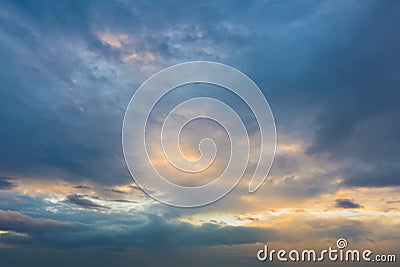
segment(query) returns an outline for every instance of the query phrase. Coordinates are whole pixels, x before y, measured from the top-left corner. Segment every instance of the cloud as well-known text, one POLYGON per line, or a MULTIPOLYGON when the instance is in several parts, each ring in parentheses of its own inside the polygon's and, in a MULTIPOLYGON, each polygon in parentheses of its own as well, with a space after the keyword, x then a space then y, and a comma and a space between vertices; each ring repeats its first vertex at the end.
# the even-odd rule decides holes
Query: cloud
MULTIPOLYGON (((29 246, 66 248, 89 247, 104 248, 113 247, 117 249, 138 248, 154 249, 158 247, 211 246, 245 244, 264 241, 269 236, 274 235, 274 231, 262 228, 243 227, 206 223, 198 226, 172 219, 165 219, 168 217, 152 214, 137 213, 134 217, 127 215, 129 219, 118 222, 114 219, 116 214, 92 214, 98 221, 90 225, 79 222, 67 222, 60 220, 34 218, 15 211, 0 211, 0 220, 1 230, 12 231, 19 233, 27 233, 25 237, 10 235, 3 239, 4 243, 12 245, 25 245, 29 246)), ((84 207, 99 208, 91 203, 84 202, 84 207)))
POLYGON ((97 204, 94 202, 86 198, 86 196, 82 195, 74 194, 72 195, 68 195, 66 200, 65 201, 65 202, 74 204, 87 209, 91 209, 100 210, 109 209, 109 207, 104 206, 97 204))
POLYGON ((336 202, 336 207, 340 208, 349 209, 354 209, 361 208, 361 205, 358 204, 348 199, 337 199, 336 202))
POLYGON ((0 226, 2 230, 8 230, 17 232, 22 233, 26 233, 32 235, 40 235, 49 232, 54 232, 74 229, 78 226, 69 222, 63 222, 49 219, 37 218, 33 218, 15 211, 7 210, 8 211, 0 210, 0 226))
MULTIPOLYGON (((252 49, 240 49, 235 59, 240 58, 240 64, 261 87, 269 100, 276 119, 278 131, 278 139, 283 133, 307 142, 307 154, 315 157, 316 161, 322 158, 327 159, 337 166, 337 172, 343 179, 343 186, 391 186, 400 184, 400 171, 396 163, 400 160, 398 155, 400 128, 396 121, 400 114, 400 110, 396 101, 400 97, 398 88, 400 81, 396 73, 399 67, 399 60, 392 60, 400 56, 398 46, 400 39, 394 26, 400 23, 397 13, 400 9, 399 3, 389 2, 382 4, 372 1, 363 5, 353 4, 343 1, 333 4, 326 1, 304 5, 303 13, 294 15, 290 11, 290 4, 268 5, 269 11, 275 10, 282 20, 274 20, 272 16, 258 22, 261 28, 253 27, 252 49), (258 57, 257 61, 248 59, 258 57), (332 36, 332 32, 339 33, 332 36)), ((257 11, 252 10, 253 19, 257 17, 257 11)), ((259 12, 265 12, 264 8, 259 8, 259 12)))
MULTIPOLYGON (((321 107, 314 124, 314 139, 307 152, 312 155, 327 155, 338 165, 343 177, 345 186, 388 186, 400 184, 400 170, 397 163, 400 159, 398 153, 399 145, 398 138, 400 131, 399 125, 396 121, 400 113, 398 105, 395 100, 400 97, 398 88, 400 84, 399 76, 394 74, 399 66, 398 62, 391 59, 400 57, 400 52, 396 45, 400 42, 399 35, 393 34, 395 30, 392 26, 400 22, 399 18, 396 14, 400 8, 399 3, 389 3, 382 5, 372 1, 369 6, 359 13, 360 17, 354 20, 353 27, 343 31, 340 38, 334 40, 338 47, 330 49, 319 55, 321 58, 315 62, 314 74, 318 73, 321 78, 311 91, 316 93, 316 101, 321 107), (317 66, 321 66, 322 62, 326 63, 323 68, 316 70, 317 66), (345 36, 353 32, 354 36, 345 36), (380 11, 374 9, 379 5, 380 11)), ((314 78, 311 82, 317 82, 314 78)))
POLYGON ((0 190, 10 190, 16 187, 17 185, 9 181, 13 179, 14 178, 6 177, 0 177, 0 190))
MULTIPOLYGON (((24 3, 2 1, 0 5, 0 61, 5 63, 0 64, 0 167, 3 176, 0 180, 0 229, 23 235, 1 235, 1 245, 15 246, 15 250, 0 250, 6 266, 27 266, 43 255, 43 265, 80 265, 100 259, 89 266, 114 265, 117 258, 123 266, 134 262, 141 266, 175 265, 179 258, 182 265, 221 266, 232 256, 242 255, 244 246, 267 240, 289 246, 303 242, 310 244, 334 244, 336 238, 343 235, 365 247, 364 240, 379 240, 378 246, 390 249, 398 247, 397 192, 390 192, 390 187, 400 186, 399 151, 399 42, 398 28, 400 4, 394 1, 382 2, 315 1, 295 2, 228 1, 221 4, 214 1, 180 2, 99 2, 43 1, 24 3), (243 211, 247 214, 237 217, 242 226, 233 226, 228 223, 201 223, 196 225, 179 221, 191 212, 155 206, 147 195, 134 202, 123 192, 142 191, 138 186, 123 189, 113 186, 131 182, 123 160, 120 141, 124 110, 135 88, 155 71, 167 66, 189 60, 211 60, 230 64, 248 74, 262 89, 269 101, 276 119, 279 141, 284 141, 272 171, 273 176, 257 194, 249 196, 239 188, 213 206, 190 211, 202 215, 208 211, 216 213, 243 211), (305 210, 302 215, 285 211, 289 206, 305 210), (83 195, 89 189, 100 194, 99 198, 83 195), (353 193, 341 195, 340 187, 351 188, 353 193), (79 259, 70 253, 70 248, 78 248, 79 259), (223 250, 223 261, 213 254, 223 250), (39 178, 41 183, 23 183, 39 178), (330 214, 333 199, 337 208, 330 214), (247 215, 248 210, 263 216, 247 215), (364 187, 379 187, 376 192, 364 187), (362 206, 352 199, 368 207, 358 211, 362 206), (207 255, 218 263, 211 263, 207 255)), ((253 266, 256 248, 252 247, 244 257, 237 258, 228 266, 253 266)))
MULTIPOLYGON (((218 23, 218 13, 210 3, 198 4, 206 12, 192 13, 193 6, 176 3, 167 4, 169 10, 173 10, 176 18, 171 25, 159 22, 170 18, 171 14, 164 14, 165 7, 159 3, 142 4, 117 2, 110 3, 100 2, 75 5, 65 0, 56 5, 48 1, 30 5, 8 2, 1 3, 2 8, 10 15, 1 14, 1 33, 4 38, 0 52, 0 59, 11 64, 0 66, 2 84, 0 121, 8 125, 0 130, 0 167, 7 174, 23 177, 61 178, 78 181, 92 179, 108 185, 125 183, 130 177, 124 165, 120 142, 122 122, 125 108, 135 88, 149 75, 141 71, 147 67, 152 69, 151 73, 172 62, 179 62, 180 58, 206 55, 209 59, 217 57, 218 51, 211 52, 218 40, 207 42, 220 34, 213 31, 218 23), (155 61, 150 64, 146 61, 127 63, 122 58, 140 52, 155 61), (109 43, 115 41, 107 32, 121 33, 117 47, 110 47, 109 43), (136 14, 149 14, 142 18, 136 14), (28 135, 30 142, 23 142, 28 135), (20 79, 22 72, 25 79, 20 79), (108 40, 105 44, 104 37, 108 40)), ((222 30, 225 38, 231 38, 235 33, 227 33, 222 30)))
POLYGON ((124 191, 116 189, 104 189, 104 191, 107 191, 119 194, 129 194, 129 192, 124 191))
POLYGON ((74 188, 79 189, 91 189, 91 187, 86 185, 77 185, 79 186, 75 186, 74 188))

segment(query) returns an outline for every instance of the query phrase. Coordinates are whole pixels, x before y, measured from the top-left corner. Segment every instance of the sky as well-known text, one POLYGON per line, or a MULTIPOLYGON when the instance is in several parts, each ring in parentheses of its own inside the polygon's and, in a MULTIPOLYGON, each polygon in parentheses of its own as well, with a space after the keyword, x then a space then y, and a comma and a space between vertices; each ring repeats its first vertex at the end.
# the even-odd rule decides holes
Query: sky
MULTIPOLYGON (((352 248, 371 249, 375 253, 399 255, 400 237, 400 123, 400 89, 400 1, 67 1, 0 1, 0 258, 1 266, 151 266, 291 266, 290 264, 257 262, 256 254, 266 243, 273 248, 297 249, 308 248, 322 249, 335 245, 337 238, 346 238, 352 248), (197 60, 212 61, 227 64, 245 73, 257 84, 268 101, 274 115, 277 133, 277 150, 270 174, 259 190, 252 194, 248 194, 249 179, 246 175, 229 195, 211 205, 190 209, 176 208, 157 202, 142 191, 132 178, 126 166, 121 143, 122 126, 125 110, 135 90, 154 73, 175 64, 197 60)), ((161 114, 179 100, 206 93, 228 102, 251 122, 252 117, 240 102, 212 87, 191 87, 184 91, 172 93, 158 107, 161 114)), ((211 176, 204 175, 195 180, 174 177, 180 184, 193 185, 209 181, 211 176)), ((199 121, 200 133, 218 131, 218 126, 199 121)), ((366 265, 337 263, 331 266, 366 265)), ((191 134, 193 143, 201 137, 191 134)), ((372 263, 366 266, 379 266, 383 264, 372 263)))

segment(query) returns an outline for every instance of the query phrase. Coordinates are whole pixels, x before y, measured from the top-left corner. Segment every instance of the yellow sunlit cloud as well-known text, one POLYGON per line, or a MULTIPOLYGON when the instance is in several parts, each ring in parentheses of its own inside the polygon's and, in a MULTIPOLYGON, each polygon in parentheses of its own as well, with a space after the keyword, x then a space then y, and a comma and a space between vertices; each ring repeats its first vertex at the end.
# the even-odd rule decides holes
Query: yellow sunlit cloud
POLYGON ((156 57, 154 54, 149 51, 144 52, 139 52, 135 51, 128 53, 122 57, 123 62, 134 62, 138 61, 145 62, 150 62, 155 61, 156 57))
POLYGON ((300 145, 296 144, 281 144, 283 145, 278 145, 278 150, 285 152, 296 152, 300 151, 301 148, 300 145))
POLYGON ((124 41, 128 39, 128 35, 122 34, 103 33, 99 33, 101 34, 98 34, 98 38, 100 39, 103 44, 106 44, 114 48, 121 48, 123 44, 124 41))

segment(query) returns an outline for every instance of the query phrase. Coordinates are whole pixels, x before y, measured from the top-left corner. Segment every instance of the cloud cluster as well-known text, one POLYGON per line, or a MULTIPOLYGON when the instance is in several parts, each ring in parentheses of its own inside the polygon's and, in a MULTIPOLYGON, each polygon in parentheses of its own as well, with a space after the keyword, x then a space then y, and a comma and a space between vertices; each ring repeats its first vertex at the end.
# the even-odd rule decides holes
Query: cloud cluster
POLYGON ((0 256, 7 266, 26 266, 25 258, 41 258, 39 250, 50 259, 41 259, 42 266, 59 264, 58 257, 78 266, 89 261, 87 255, 77 253, 76 262, 61 249, 78 249, 102 260, 90 262, 96 266, 113 265, 105 258, 120 259, 121 267, 136 260, 140 266, 176 266, 176 256, 186 265, 210 266, 204 259, 206 254, 221 266, 228 261, 231 266, 253 266, 257 242, 271 241, 283 246, 305 244, 325 245, 343 234, 356 244, 392 248, 398 247, 398 212, 400 176, 399 88, 400 36, 398 32, 400 3, 395 1, 334 1, 287 1, 283 2, 241 1, 167 1, 89 1, 85 2, 63 1, 0 1, 0 8, 0 252, 0 256), (243 71, 257 83, 269 101, 276 120, 278 133, 278 154, 269 179, 256 195, 248 195, 243 184, 214 206, 193 211, 172 209, 156 205, 132 183, 122 157, 120 136, 124 111, 135 88, 158 69, 188 60, 211 60, 229 64, 243 71), (244 256, 234 260, 213 258, 216 251, 244 256), (19 251, 25 252, 27 257, 19 257, 19 251), (156 258, 162 249, 167 252, 156 258), (8 246, 19 248, 13 252, 8 246), (230 220, 225 213, 236 219, 230 220))

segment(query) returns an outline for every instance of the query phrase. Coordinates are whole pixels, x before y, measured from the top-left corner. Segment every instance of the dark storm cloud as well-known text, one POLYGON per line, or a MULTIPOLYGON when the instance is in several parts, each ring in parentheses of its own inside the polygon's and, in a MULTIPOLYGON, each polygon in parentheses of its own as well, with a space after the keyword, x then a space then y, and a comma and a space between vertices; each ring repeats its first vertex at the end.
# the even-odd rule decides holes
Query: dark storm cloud
POLYGON ((359 20, 355 19, 349 29, 343 31, 333 42, 343 43, 324 52, 315 63, 313 68, 314 76, 313 82, 320 82, 320 86, 312 91, 321 99, 317 101, 322 105, 322 111, 318 114, 315 124, 315 136, 314 143, 308 149, 308 154, 319 155, 327 154, 341 166, 342 174, 345 185, 366 186, 388 186, 400 184, 400 171, 398 163, 400 159, 399 147, 400 125, 397 120, 400 115, 400 109, 397 101, 400 97, 400 48, 400 38, 394 25, 400 24, 399 12, 400 8, 399 2, 372 2, 364 12, 364 17, 359 20), (353 36, 345 36, 353 32, 353 36))
MULTIPOLYGON (((263 89, 271 104, 277 124, 278 132, 284 132, 296 138, 312 139, 306 153, 312 156, 326 156, 338 166, 338 172, 344 179, 344 186, 388 186, 400 184, 400 171, 398 162, 400 161, 400 125, 397 121, 400 115, 398 100, 400 96, 400 37, 397 26, 400 22, 400 3, 396 1, 366 1, 362 3, 343 1, 322 1, 318 2, 304 2, 304 13, 293 15, 290 11, 297 10, 288 2, 277 4, 266 4, 270 12, 275 11, 279 16, 279 20, 273 16, 259 17, 258 13, 267 12, 263 9, 253 10, 252 20, 258 20, 259 28, 254 27, 252 32, 256 37, 252 39, 251 50, 241 49, 240 59, 248 73, 263 89)), ((246 20, 246 11, 238 15, 238 20, 246 20)))
POLYGON ((354 209, 361 208, 361 205, 354 202, 349 199, 337 199, 336 202, 335 206, 339 208, 350 209, 354 209))

